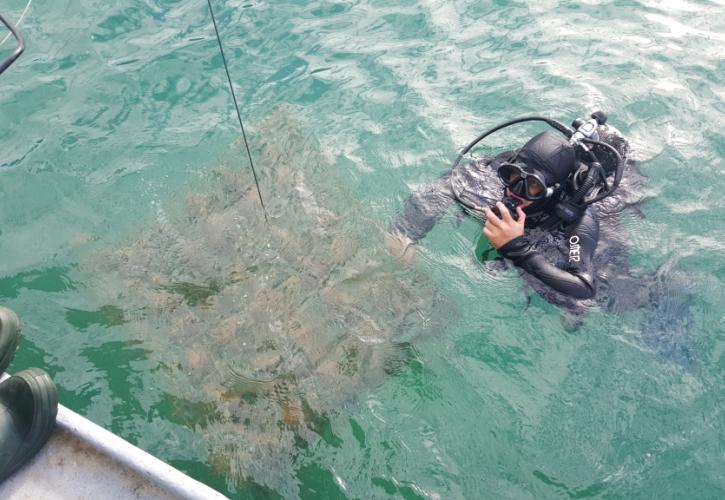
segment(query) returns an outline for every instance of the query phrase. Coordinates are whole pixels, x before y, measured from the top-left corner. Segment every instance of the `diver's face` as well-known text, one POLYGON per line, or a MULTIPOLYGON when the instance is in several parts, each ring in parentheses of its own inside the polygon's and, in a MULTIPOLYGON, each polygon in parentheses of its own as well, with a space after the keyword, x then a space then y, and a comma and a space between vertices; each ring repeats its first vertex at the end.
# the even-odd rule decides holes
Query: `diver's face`
POLYGON ((524 208, 532 204, 533 200, 537 200, 546 196, 546 188, 543 179, 540 174, 526 170, 519 165, 511 163, 503 163, 498 167, 497 172, 499 178, 506 188, 505 195, 518 201, 521 207, 524 208))
POLYGON ((514 199, 520 202, 519 206, 523 209, 524 209, 534 203, 533 202, 533 201, 522 198, 511 192, 511 190, 507 187, 505 190, 505 194, 506 196, 514 199))

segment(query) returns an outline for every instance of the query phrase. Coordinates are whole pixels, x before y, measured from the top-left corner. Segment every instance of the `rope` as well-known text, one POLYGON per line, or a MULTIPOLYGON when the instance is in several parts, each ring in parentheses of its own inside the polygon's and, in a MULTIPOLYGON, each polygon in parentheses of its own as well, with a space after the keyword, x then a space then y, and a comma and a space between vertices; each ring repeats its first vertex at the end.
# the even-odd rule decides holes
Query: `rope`
POLYGON ((223 48, 220 36, 212 7, 211 0, 207 0, 209 9, 213 23, 219 47, 226 73, 237 116, 246 150, 249 160, 261 206, 264 213, 265 220, 268 224, 268 216, 261 192, 255 168, 253 162, 249 146, 238 105, 223 48))

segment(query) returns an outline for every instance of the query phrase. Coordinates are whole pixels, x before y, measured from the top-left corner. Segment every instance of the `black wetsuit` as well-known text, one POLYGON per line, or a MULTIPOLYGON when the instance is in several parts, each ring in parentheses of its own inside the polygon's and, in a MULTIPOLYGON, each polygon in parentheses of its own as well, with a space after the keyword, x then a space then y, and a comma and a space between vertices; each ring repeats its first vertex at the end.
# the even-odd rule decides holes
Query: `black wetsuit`
MULTIPOLYGON (((581 218, 567 225, 559 224, 552 229, 543 229, 550 214, 550 209, 527 216, 525 235, 514 239, 499 249, 501 256, 521 270, 528 283, 547 300, 558 305, 575 307, 586 303, 595 296, 598 259, 594 258, 600 235, 600 218, 598 209, 594 205, 587 208, 581 218)), ((496 174, 496 169, 500 161, 512 155, 510 151, 491 159, 478 159, 453 169, 409 197, 401 215, 391 226, 394 231, 416 242, 426 235, 454 201, 458 202, 470 213, 479 219, 486 219, 482 209, 491 206, 502 197, 504 187, 496 174)), ((623 156, 627 154, 627 143, 615 128, 604 125, 600 129, 600 139, 615 147, 623 156)), ((616 159, 602 151, 600 160, 607 170, 616 167, 616 159)))

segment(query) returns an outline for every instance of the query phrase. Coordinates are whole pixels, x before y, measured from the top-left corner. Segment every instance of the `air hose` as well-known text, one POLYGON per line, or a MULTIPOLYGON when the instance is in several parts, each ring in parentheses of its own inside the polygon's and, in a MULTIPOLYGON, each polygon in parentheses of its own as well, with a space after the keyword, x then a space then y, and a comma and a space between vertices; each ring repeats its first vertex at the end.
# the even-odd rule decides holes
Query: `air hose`
POLYGON ((465 147, 458 156, 450 169, 454 169, 460 162, 465 155, 478 143, 488 136, 502 129, 512 125, 529 121, 540 121, 546 123, 557 130, 561 132, 569 138, 573 135, 573 131, 561 123, 549 118, 538 116, 528 116, 508 121, 486 131, 481 134, 465 147))

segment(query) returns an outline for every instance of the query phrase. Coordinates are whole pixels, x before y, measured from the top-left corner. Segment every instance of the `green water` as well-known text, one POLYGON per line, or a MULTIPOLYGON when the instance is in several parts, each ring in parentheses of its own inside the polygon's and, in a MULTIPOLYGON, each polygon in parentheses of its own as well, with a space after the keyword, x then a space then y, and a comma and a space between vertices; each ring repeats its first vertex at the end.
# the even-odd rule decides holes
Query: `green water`
MULTIPOLYGON (((725 5, 722 1, 498 2, 469 1, 214 2, 230 68, 273 222, 268 231, 253 197, 232 204, 251 184, 249 164, 235 142, 239 134, 206 2, 34 2, 20 28, 29 48, 0 79, 0 299, 23 318, 24 340, 11 370, 43 366, 59 385, 61 402, 200 480, 235 498, 721 498, 725 487, 725 406, 721 387, 725 377, 723 181, 725 73, 725 5), (566 122, 599 107, 630 138, 642 172, 649 177, 640 213, 625 213, 632 273, 645 276, 670 263, 691 291, 689 336, 696 361, 685 368, 642 340, 642 311, 592 310, 578 330, 564 329, 560 312, 537 296, 528 297, 516 272, 489 273, 472 256, 481 224, 452 212, 423 240, 412 268, 395 267, 382 253, 382 233, 413 188, 441 174, 462 146, 482 130, 511 117, 539 112, 566 122), (282 349, 269 340, 290 340, 269 318, 279 304, 285 322, 296 316, 313 335, 282 361, 289 371, 273 371, 238 344, 264 329, 260 347, 282 349), (394 370, 376 365, 378 350, 345 342, 373 323, 383 345, 407 346, 394 370), (226 189, 208 177, 214 169, 239 173, 222 198, 189 213, 188 197, 226 189), (252 329, 249 337, 206 334, 234 315, 252 329), (280 376, 275 389, 259 390, 229 374, 280 376), (244 302, 241 293, 266 293, 267 305, 244 302), (230 245, 225 238, 237 227, 244 230, 230 245), (267 279, 285 285, 277 297, 267 279), (150 303, 164 296, 175 308, 150 303), (304 190, 291 173, 305 173, 304 190), (311 278, 295 285, 294 272, 311 278)), ((499 148, 519 144, 539 128, 509 129, 491 142, 499 148)), ((24 0, 5 0, 0 11, 14 21, 25 7, 24 0)))

